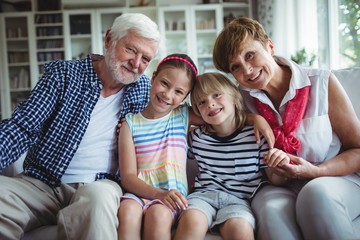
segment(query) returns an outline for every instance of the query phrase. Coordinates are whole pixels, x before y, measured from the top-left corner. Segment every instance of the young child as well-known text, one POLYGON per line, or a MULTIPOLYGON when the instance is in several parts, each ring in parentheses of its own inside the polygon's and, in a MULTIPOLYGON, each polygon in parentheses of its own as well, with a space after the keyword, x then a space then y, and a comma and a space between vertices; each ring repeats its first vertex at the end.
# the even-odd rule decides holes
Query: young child
POLYGON ((249 201, 264 179, 262 172, 264 170, 269 180, 275 184, 283 184, 286 180, 273 173, 270 168, 266 168, 266 162, 270 167, 283 165, 289 163, 289 157, 279 149, 269 149, 264 137, 258 145, 252 127, 245 126, 246 115, 241 96, 237 87, 225 76, 219 73, 206 73, 199 76, 191 95, 191 101, 194 112, 202 117, 206 124, 191 131, 189 135, 189 157, 196 159, 199 166, 199 172, 195 181, 194 192, 188 196, 188 207, 181 215, 174 240, 203 239, 209 228, 215 232, 219 232, 223 239, 246 239, 254 239, 255 220, 251 211, 249 201))
POLYGON ((129 240, 141 239, 142 234, 148 239, 171 239, 171 228, 179 213, 188 206, 186 198, 188 192, 186 172, 187 148, 187 134, 189 124, 199 125, 203 122, 199 116, 191 114, 192 110, 186 105, 180 106, 191 90, 197 78, 197 68, 189 56, 182 54, 174 54, 166 57, 159 64, 152 77, 152 84, 150 92, 150 101, 147 107, 139 114, 126 116, 126 122, 122 123, 119 135, 119 163, 122 188, 127 192, 122 198, 118 214, 119 222, 118 237, 122 240, 131 239, 129 240))

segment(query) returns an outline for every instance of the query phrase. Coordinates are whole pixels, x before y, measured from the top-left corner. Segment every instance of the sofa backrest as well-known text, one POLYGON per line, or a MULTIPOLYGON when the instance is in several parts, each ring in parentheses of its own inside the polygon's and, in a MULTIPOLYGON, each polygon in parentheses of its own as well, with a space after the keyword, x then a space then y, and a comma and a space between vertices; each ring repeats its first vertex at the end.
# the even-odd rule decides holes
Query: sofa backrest
POLYGON ((359 119, 360 117, 360 87, 360 67, 355 68, 343 69, 333 71, 336 77, 337 77, 347 93, 351 101, 357 115, 359 119))

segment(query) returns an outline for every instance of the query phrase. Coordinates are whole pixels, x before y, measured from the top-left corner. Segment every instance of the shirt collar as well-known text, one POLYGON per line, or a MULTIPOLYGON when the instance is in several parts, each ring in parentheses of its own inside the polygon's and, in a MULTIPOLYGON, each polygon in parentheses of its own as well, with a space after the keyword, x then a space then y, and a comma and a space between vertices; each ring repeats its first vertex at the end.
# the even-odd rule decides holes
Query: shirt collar
POLYGON ((88 54, 87 58, 85 58, 85 62, 87 67, 88 75, 88 76, 92 76, 90 78, 91 83, 98 86, 100 90, 103 88, 103 84, 99 78, 95 69, 93 66, 93 59, 105 58, 104 57, 104 56, 96 54, 88 54))
MULTIPOLYGON (((287 93, 285 95, 283 100, 281 104, 282 105, 289 101, 290 100, 295 97, 296 93, 296 90, 304 87, 307 86, 311 85, 310 79, 304 70, 304 67, 300 66, 294 62, 279 56, 274 56, 275 61, 280 65, 284 65, 289 67, 291 71, 292 75, 291 76, 289 89, 287 93)), ((265 103, 270 104, 270 101, 266 95, 262 90, 258 89, 253 89, 247 88, 240 86, 240 88, 246 91, 248 91, 251 96, 254 97, 258 98, 260 100, 265 103)))

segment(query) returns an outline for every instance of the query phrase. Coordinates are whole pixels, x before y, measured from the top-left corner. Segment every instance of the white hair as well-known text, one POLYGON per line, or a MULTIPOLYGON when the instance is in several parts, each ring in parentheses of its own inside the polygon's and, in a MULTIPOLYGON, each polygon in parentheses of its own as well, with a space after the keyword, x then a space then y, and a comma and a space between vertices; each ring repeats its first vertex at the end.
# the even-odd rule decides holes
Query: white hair
POLYGON ((114 45, 119 39, 120 39, 126 36, 130 30, 131 31, 134 32, 140 36, 155 42, 158 43, 158 46, 161 47, 163 41, 157 24, 144 14, 138 13, 124 13, 115 19, 111 28, 111 40, 114 45))

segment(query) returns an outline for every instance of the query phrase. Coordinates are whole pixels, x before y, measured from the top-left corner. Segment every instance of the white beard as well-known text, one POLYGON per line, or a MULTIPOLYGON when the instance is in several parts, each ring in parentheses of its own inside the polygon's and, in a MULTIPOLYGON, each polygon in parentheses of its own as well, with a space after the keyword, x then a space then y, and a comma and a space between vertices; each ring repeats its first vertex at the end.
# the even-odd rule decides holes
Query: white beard
POLYGON ((117 81, 125 85, 131 84, 132 83, 139 79, 140 75, 138 72, 138 69, 134 69, 126 62, 121 62, 116 60, 115 57, 114 51, 115 47, 111 47, 108 51, 105 52, 105 61, 111 72, 112 77, 117 81), (135 75, 131 74, 121 68, 124 67, 128 69, 132 69, 133 73, 135 73, 135 75))

